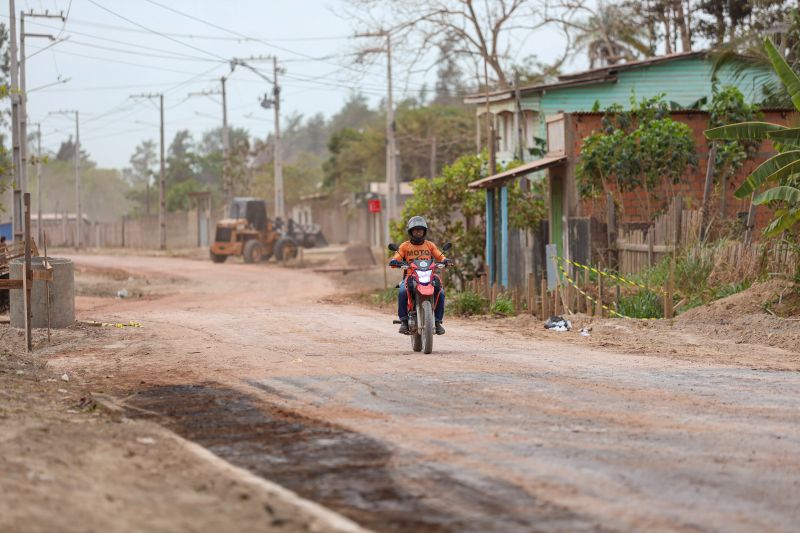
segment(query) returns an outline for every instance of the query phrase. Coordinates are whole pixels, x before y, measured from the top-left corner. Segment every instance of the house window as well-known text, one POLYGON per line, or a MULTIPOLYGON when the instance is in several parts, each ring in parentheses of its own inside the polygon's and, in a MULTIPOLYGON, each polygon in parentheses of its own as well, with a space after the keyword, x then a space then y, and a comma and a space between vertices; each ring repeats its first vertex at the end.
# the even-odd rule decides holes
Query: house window
POLYGON ((538 114, 531 111, 523 111, 523 126, 526 152, 532 150, 530 149, 539 148, 535 140, 540 137, 540 127, 538 119, 538 114))
POLYGON ((500 151, 505 153, 512 152, 514 143, 513 142, 514 138, 513 125, 513 114, 508 112, 504 112, 497 115, 499 124, 498 123, 497 131, 500 138, 499 147, 500 151))

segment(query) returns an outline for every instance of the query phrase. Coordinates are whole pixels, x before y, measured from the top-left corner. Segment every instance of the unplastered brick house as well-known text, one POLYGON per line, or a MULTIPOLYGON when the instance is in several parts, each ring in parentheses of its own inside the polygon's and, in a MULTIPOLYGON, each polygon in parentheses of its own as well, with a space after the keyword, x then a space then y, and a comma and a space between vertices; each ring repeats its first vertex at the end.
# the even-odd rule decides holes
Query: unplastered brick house
MULTIPOLYGON (((562 76, 556 82, 493 92, 488 95, 488 110, 499 137, 496 143, 498 164, 505 165, 521 155, 526 164, 475 182, 470 187, 486 190, 487 239, 486 260, 491 281, 506 287, 522 285, 529 271, 542 276, 545 244, 556 244, 560 256, 590 260, 603 240, 607 209, 605 199, 585 200, 579 197, 576 181, 576 171, 583 139, 599 128, 604 113, 595 111, 617 103, 629 109, 632 96, 639 100, 663 94, 666 101, 675 103, 675 108, 689 108, 704 98, 712 100, 713 60, 706 52, 692 52, 659 57, 562 76), (540 233, 515 231, 508 227, 508 186, 516 180, 547 180, 549 220, 540 233), (545 142, 544 156, 537 149, 537 137, 545 142)), ((687 206, 698 205, 702 199, 708 148, 703 132, 708 126, 709 113, 696 110, 673 111, 671 119, 690 125, 698 157, 698 167, 687 169, 682 187, 657 192, 656 205, 666 208, 677 195, 687 206)), ((763 99, 763 86, 776 80, 770 68, 743 63, 737 66, 735 59, 716 73, 717 84, 737 86, 750 104, 763 99)), ((733 197, 734 185, 774 151, 770 143, 763 143, 758 154, 726 188, 725 216, 738 215, 749 208, 749 203, 733 197)), ((620 224, 650 224, 634 194, 625 194, 616 220, 620 224)), ((464 101, 476 106, 476 137, 479 149, 486 138, 484 131, 487 108, 487 94, 475 94, 464 101)), ((765 121, 789 124, 797 118, 791 110, 764 110, 765 121)), ((762 225, 769 213, 759 213, 758 222, 762 225)))

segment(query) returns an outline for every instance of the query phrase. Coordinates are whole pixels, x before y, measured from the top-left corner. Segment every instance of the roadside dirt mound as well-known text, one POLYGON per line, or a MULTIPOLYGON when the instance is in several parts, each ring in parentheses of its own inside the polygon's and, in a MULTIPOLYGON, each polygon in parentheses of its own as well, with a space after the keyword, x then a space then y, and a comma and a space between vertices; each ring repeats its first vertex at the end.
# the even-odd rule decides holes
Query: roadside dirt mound
POLYGON ((748 289, 741 292, 680 314, 677 318, 678 322, 735 319, 745 315, 757 314, 766 317, 777 315, 781 316, 794 314, 800 311, 797 307, 786 305, 797 299, 800 289, 788 280, 775 279, 764 282, 757 282, 748 289))

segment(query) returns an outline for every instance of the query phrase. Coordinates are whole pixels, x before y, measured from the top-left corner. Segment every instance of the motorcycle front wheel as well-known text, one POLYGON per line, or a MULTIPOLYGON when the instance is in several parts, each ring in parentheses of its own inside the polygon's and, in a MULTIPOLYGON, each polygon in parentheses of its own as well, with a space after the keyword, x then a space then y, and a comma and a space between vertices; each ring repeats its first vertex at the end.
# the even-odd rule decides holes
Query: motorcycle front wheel
POLYGON ((418 325, 418 330, 421 334, 422 353, 429 354, 432 352, 433 346, 434 318, 431 300, 426 300, 422 302, 422 314, 423 318, 422 323, 422 329, 418 325))
POLYGON ((415 321, 416 325, 411 336, 411 342, 413 351, 418 352, 422 351, 423 347, 422 334, 421 336, 422 329, 419 324, 421 324, 420 319, 424 320, 424 317, 420 311, 419 307, 417 307, 416 317, 415 321))

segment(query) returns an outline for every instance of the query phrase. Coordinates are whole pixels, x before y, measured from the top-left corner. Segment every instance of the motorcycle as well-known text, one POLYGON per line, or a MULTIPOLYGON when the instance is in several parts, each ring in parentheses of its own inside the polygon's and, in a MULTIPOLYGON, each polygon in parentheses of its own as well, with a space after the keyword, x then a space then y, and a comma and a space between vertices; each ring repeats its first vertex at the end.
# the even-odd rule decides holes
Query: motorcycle
MULTIPOLYGON (((436 270, 447 268, 447 264, 425 259, 418 259, 409 263, 403 262, 400 268, 409 272, 401 283, 413 280, 413 290, 407 290, 409 315, 408 323, 413 351, 431 354, 433 347, 433 339, 435 323, 434 312, 442 291, 437 295, 435 290, 436 270)), ((451 247, 451 243, 446 243, 442 248, 442 252, 447 252, 451 247)), ((397 252, 398 248, 396 244, 391 244, 387 247, 392 251, 397 252)), ((395 320, 394 324, 399 324, 400 320, 395 320)))

